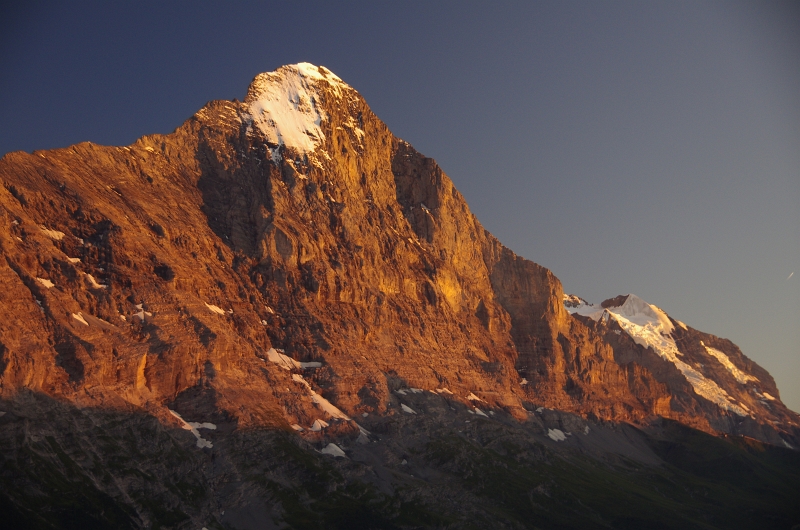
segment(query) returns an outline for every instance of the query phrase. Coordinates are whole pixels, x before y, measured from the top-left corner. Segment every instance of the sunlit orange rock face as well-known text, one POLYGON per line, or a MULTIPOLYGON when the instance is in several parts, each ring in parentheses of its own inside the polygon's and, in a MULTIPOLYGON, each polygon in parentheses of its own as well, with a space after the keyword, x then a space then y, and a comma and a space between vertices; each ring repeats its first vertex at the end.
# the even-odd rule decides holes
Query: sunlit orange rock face
MULTIPOLYGON (((706 430, 736 430, 718 419, 726 414, 697 396, 664 368, 629 341, 594 322, 573 317, 564 309, 562 285, 552 272, 511 252, 482 227, 440 166, 391 133, 358 93, 327 70, 302 63, 256 77, 244 101, 211 101, 171 134, 145 136, 129 147, 106 147, 85 143, 59 150, 9 153, 0 162, 0 246, 4 259, 0 264, 0 394, 10 400, 27 389, 81 405, 125 409, 138 406, 169 422, 168 408, 199 409, 226 417, 235 427, 296 424, 308 428, 317 419, 330 418, 313 396, 322 396, 351 418, 366 413, 385 413, 391 390, 403 386, 476 397, 523 420, 531 407, 546 406, 605 420, 643 422, 654 416, 671 417, 706 430), (283 366, 271 360, 277 352, 302 363, 320 363, 319 367, 283 366)), ((795 441, 797 430, 784 424, 782 436, 795 441)))

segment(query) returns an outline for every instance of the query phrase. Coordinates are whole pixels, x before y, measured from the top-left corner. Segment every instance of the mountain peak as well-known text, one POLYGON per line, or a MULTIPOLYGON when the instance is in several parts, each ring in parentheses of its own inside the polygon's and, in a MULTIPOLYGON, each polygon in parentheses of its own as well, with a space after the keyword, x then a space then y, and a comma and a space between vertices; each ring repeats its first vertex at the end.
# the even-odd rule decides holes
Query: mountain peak
POLYGON ((284 65, 271 72, 263 72, 256 75, 250 83, 244 103, 250 103, 263 97, 274 85, 291 83, 296 77, 311 85, 321 81, 333 86, 350 87, 330 70, 323 66, 318 66, 304 61, 296 64, 284 65))
POLYGON ((303 62, 297 64, 282 66, 275 71, 258 74, 251 83, 244 101, 248 111, 245 119, 250 131, 254 128, 261 133, 269 144, 293 148, 302 153, 312 152, 325 138, 321 125, 327 118, 327 114, 320 104, 331 94, 337 98, 341 98, 343 90, 353 90, 326 67, 303 62))
POLYGON ((633 294, 628 294, 605 300, 600 306, 607 309, 614 308, 616 314, 620 315, 637 324, 642 325, 650 324, 658 329, 663 333, 670 333, 674 328, 670 319, 664 311, 633 294))
MULTIPOLYGON (((800 446, 800 417, 784 407, 772 377, 730 342, 683 325, 634 295, 619 296, 597 307, 568 294, 552 271, 516 255, 483 228, 441 167, 392 134, 359 94, 325 68, 302 63, 255 76, 245 101, 212 101, 171 134, 145 137, 126 148, 87 144, 52 151, 12 154, 0 159, 0 310, 11 317, 0 322, 0 512, 65 517, 88 512, 86 498, 121 507, 105 527, 151 527, 168 519, 183 527, 223 526, 265 514, 246 528, 313 519, 315 502, 301 484, 313 484, 323 504, 354 506, 353 512, 399 528, 432 511, 409 511, 397 525, 375 509, 418 497, 459 516, 449 527, 496 520, 501 500, 526 519, 497 525, 521 527, 531 522, 532 491, 552 514, 561 509, 558 498, 608 498, 584 493, 607 490, 605 476, 590 471, 577 493, 550 496, 545 461, 628 460, 661 467, 661 454, 686 455, 669 442, 690 439, 669 419, 719 435, 744 435, 784 447, 800 446), (474 477, 483 474, 514 489, 486 501, 474 494, 474 477), (62 502, 67 483, 74 489, 76 512, 62 502), (229 488, 213 488, 233 475, 243 478, 229 488), (518 456, 520 464, 503 476, 505 462, 518 456), (305 500, 280 506, 287 495, 305 500), (40 510, 47 502, 66 511, 40 510), (140 514, 129 526, 123 514, 140 514), (410 481, 411 475, 443 479, 410 481), (465 470, 463 486, 454 469, 465 470)), ((663 482, 663 467, 623 472, 627 492, 663 482)), ((794 507, 793 486, 758 483, 750 489, 782 496, 794 507)), ((746 472, 745 478, 769 476, 777 468, 771 455, 770 471, 746 472)), ((683 501, 684 488, 672 488, 678 496, 665 510, 683 501)), ((582 528, 607 515, 595 510, 582 528)), ((554 476, 571 476, 560 463, 554 476)), ((727 445, 718 458, 731 460, 727 445)), ((708 461, 708 439, 700 458, 708 461)))
POLYGON ((568 312, 603 333, 612 344, 620 345, 621 336, 628 336, 633 343, 618 349, 619 361, 624 362, 634 360, 654 373, 659 381, 668 385, 675 396, 683 392, 678 388, 690 386, 693 394, 714 405, 710 408, 699 400, 695 410, 703 412, 717 428, 731 422, 730 417, 738 417, 736 431, 746 435, 768 439, 777 444, 791 446, 781 437, 777 437, 762 426, 769 422, 778 423, 793 415, 775 409, 770 390, 778 391, 770 377, 741 353, 737 347, 728 341, 689 328, 683 323, 668 316, 664 311, 633 294, 626 294, 605 300, 598 307, 574 295, 564 295, 564 305, 568 312), (639 351, 631 357, 631 351, 639 351))

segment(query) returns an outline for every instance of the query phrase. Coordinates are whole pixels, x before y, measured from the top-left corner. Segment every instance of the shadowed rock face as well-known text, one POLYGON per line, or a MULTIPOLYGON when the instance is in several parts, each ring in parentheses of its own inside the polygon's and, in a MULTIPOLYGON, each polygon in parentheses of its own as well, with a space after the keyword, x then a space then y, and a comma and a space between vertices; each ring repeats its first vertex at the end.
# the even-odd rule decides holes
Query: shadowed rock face
MULTIPOLYGON (((519 419, 527 418, 524 404, 542 405, 604 420, 643 422, 653 416, 673 417, 704 430, 722 430, 719 411, 698 407, 675 410, 686 390, 655 374, 662 368, 628 352, 615 336, 571 316, 564 310, 561 282, 548 270, 511 252, 482 227, 439 166, 390 133, 357 92, 324 69, 301 64, 256 77, 244 102, 212 101, 170 135, 145 136, 129 147, 103 147, 88 143, 52 151, 8 153, 0 162, 0 249, 0 304, 6 317, 0 323, 0 397, 12 400, 23 388, 77 404, 116 408, 141 407, 168 424, 176 424, 166 408, 223 415, 231 428, 298 425, 308 429, 316 419, 331 420, 314 396, 324 398, 350 416, 389 413, 390 391, 397 386, 447 390, 464 403, 470 394, 519 419), (299 362, 321 364, 287 370, 269 360, 271 348, 299 362), (284 97, 289 118, 277 116, 272 97, 284 97)), ((358 435, 357 427, 343 419, 342 435, 358 435)), ((747 434, 774 442, 760 427, 747 434)))

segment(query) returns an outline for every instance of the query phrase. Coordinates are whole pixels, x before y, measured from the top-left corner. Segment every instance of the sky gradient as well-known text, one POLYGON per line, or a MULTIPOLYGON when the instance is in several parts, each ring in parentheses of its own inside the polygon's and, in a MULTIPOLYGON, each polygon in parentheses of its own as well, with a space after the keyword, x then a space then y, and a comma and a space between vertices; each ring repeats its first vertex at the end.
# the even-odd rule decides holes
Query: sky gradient
POLYGON ((697 329, 730 339, 774 376, 785 404, 800 412, 800 4, 717 2, 383 2, 211 3, 25 3, 0 10, 0 152, 58 148, 82 141, 125 146, 144 134, 171 132, 210 99, 242 99, 253 76, 300 60, 326 66, 363 95, 373 110, 395 134, 440 163, 486 228, 517 253, 552 269, 566 289, 594 303, 630 291, 697 329))

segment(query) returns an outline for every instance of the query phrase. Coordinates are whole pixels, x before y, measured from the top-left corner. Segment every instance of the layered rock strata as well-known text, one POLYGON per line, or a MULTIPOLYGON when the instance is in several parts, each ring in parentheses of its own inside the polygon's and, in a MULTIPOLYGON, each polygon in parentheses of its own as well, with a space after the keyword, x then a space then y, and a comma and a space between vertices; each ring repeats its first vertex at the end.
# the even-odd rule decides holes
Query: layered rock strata
MULTIPOLYGON (((419 388, 505 411, 522 421, 537 406, 551 407, 600 420, 646 422, 654 416, 672 417, 710 431, 730 429, 720 418, 730 412, 687 406, 681 394, 689 391, 660 374, 660 368, 592 322, 573 317, 564 309, 562 284, 549 270, 516 255, 485 231, 439 165, 396 137, 371 111, 362 97, 327 69, 302 63, 255 77, 244 101, 211 101, 171 134, 146 136, 127 147, 106 147, 85 143, 58 150, 8 153, 0 162, 0 251, 0 306, 7 317, 0 322, 0 395, 6 401, 31 391, 84 406, 145 410, 169 425, 182 426, 178 418, 203 418, 230 429, 261 426, 292 428, 313 440, 322 429, 358 437, 358 415, 392 413, 390 393, 397 388, 419 388)), ((775 442, 762 429, 773 429, 766 421, 749 434, 775 442)), ((781 435, 798 445, 796 426, 781 435)))

